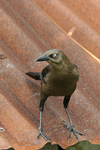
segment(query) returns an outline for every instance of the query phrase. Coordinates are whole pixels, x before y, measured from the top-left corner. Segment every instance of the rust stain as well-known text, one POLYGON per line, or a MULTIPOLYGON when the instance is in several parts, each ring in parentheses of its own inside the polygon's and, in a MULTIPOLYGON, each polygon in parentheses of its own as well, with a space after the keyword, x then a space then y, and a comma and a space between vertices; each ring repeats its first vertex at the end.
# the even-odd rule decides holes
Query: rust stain
POLYGON ((3 54, 0 54, 0 59, 4 59, 8 57, 7 56, 3 54))
MULTIPOLYGON (((100 108, 100 43, 100 3, 89 1, 80 1, 78 0, 74 2, 71 0, 67 1, 63 0, 50 1, 42 0, 43 1, 35 0, 23 0, 19 1, 7 0, 1 0, 0 3, 0 56, 0 125, 0 149, 13 147, 17 150, 21 149, 28 150, 35 150, 44 146, 47 142, 41 137, 37 140, 37 130, 39 123, 39 95, 40 83, 28 78, 25 74, 26 71, 41 71, 46 64, 47 63, 36 63, 35 59, 42 55, 47 50, 53 48, 59 48, 68 56, 71 61, 77 65, 80 71, 80 79, 76 90, 71 99, 68 109, 74 125, 76 129, 85 134, 85 137, 80 137, 80 140, 86 139, 95 144, 100 144, 100 108)), ((72 133, 70 139, 67 138, 68 131, 63 124, 63 120, 68 121, 63 106, 63 97, 50 97, 46 102, 43 114, 43 127, 44 131, 52 140, 52 144, 56 143, 60 145, 64 148, 76 143, 77 141, 72 133)))

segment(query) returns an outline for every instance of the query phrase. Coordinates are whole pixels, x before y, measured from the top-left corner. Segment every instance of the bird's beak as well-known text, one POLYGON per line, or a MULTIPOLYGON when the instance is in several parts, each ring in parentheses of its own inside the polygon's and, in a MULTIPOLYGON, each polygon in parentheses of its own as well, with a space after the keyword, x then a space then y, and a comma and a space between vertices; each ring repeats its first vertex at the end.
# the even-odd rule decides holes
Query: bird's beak
POLYGON ((45 61, 49 60, 49 56, 48 58, 46 55, 44 55, 42 56, 35 60, 37 61, 35 62, 40 61, 45 61))

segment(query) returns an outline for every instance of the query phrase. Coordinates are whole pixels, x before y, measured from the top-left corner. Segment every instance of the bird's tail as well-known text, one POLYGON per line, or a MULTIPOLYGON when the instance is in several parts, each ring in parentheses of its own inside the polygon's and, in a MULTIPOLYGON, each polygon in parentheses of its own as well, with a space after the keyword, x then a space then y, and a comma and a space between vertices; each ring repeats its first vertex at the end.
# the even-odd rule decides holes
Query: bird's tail
POLYGON ((41 80, 41 73, 39 72, 28 72, 25 74, 35 79, 36 80, 41 80))

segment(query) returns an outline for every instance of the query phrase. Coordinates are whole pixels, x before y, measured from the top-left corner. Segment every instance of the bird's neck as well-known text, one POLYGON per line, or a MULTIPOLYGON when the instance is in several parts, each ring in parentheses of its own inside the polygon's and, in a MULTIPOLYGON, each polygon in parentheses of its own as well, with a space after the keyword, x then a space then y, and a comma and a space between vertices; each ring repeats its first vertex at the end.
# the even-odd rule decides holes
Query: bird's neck
POLYGON ((59 72, 67 72, 71 70, 72 68, 72 66, 69 60, 65 60, 67 61, 63 61, 62 63, 58 64, 51 64, 51 71, 58 73, 59 72))

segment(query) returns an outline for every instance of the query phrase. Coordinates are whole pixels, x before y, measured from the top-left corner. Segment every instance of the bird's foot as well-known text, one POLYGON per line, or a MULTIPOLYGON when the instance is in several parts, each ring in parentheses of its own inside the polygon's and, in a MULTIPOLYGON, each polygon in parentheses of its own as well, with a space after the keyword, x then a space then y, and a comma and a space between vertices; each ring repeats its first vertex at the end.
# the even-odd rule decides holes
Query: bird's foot
POLYGON ((38 139, 40 135, 46 140, 52 140, 50 138, 46 136, 43 132, 43 130, 40 126, 38 129, 38 133, 37 137, 38 139))
POLYGON ((68 139, 70 136, 72 130, 74 134, 77 139, 79 140, 79 136, 76 134, 82 135, 80 136, 84 135, 84 134, 76 130, 72 124, 69 126, 68 125, 65 121, 63 121, 65 126, 66 126, 69 131, 68 134, 68 139))

